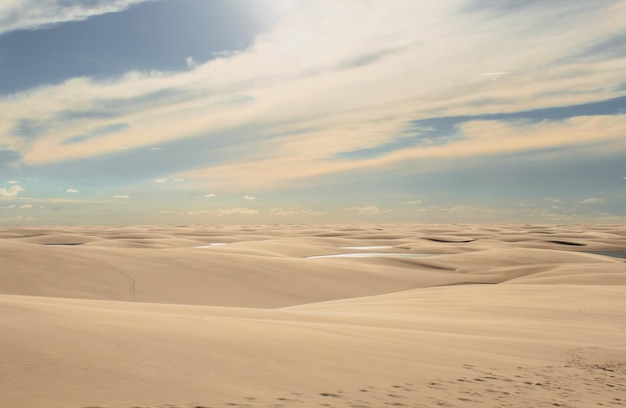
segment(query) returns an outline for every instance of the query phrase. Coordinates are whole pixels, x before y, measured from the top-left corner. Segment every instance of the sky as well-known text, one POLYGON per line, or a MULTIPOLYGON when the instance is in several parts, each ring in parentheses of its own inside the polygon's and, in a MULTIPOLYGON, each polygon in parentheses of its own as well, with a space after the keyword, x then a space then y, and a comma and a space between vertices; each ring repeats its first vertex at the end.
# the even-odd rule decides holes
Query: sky
POLYGON ((626 0, 1 0, 0 5, 0 225, 131 224, 444 223, 625 223, 626 211, 626 0))

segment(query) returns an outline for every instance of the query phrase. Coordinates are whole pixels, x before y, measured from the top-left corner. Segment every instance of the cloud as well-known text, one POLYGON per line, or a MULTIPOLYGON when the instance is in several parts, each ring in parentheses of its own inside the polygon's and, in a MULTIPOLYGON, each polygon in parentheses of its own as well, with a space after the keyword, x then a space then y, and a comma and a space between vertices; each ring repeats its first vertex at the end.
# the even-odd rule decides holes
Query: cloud
POLYGON ((153 180, 157 183, 164 184, 170 182, 181 183, 185 181, 185 180, 181 178, 176 178, 172 179, 165 177, 163 177, 153 180))
POLYGON ((249 216, 256 215, 260 214, 260 211, 247 208, 237 207, 232 208, 227 208, 207 210, 191 211, 184 213, 187 215, 201 215, 205 214, 214 215, 219 217, 230 216, 249 216))
POLYGON ((230 216, 243 215, 247 216, 256 215, 260 213, 260 211, 246 208, 235 207, 237 208, 231 208, 212 210, 212 214, 219 216, 230 216))
POLYGON ((13 180, 9 180, 8 183, 11 184, 18 184, 19 182, 20 181, 13 180))
POLYGON ((32 30, 49 26, 49 25, 72 21, 81 21, 93 16, 122 11, 130 6, 149 0, 129 0, 85 1, 81 2, 75 1, 70 2, 62 0, 3 0, 0 4, 0 34, 15 30, 32 30))
MULTIPOLYGON (((543 2, 530 8, 518 7, 493 17, 493 10, 483 8, 462 12, 452 2, 400 0, 368 2, 368 8, 356 1, 337 2, 317 1, 301 8, 297 5, 270 31, 258 36, 248 50, 223 54, 182 72, 130 72, 114 79, 73 78, 61 84, 44 86, 0 99, 0 143, 22 154, 24 164, 34 166, 119 152, 119 146, 137 149, 203 137, 207 153, 220 146, 219 164, 183 163, 167 177, 188 179, 189 188, 245 190, 246 186, 265 188, 295 184, 309 178, 382 167, 408 165, 414 171, 430 168, 425 159, 448 159, 462 166, 461 158, 576 146, 589 149, 619 147, 624 133, 616 118, 577 118, 559 123, 523 124, 500 121, 467 121, 451 131, 450 144, 421 146, 409 142, 378 157, 337 158, 343 153, 374 149, 407 139, 412 122, 420 119, 511 112, 588 102, 620 96, 626 59, 621 57, 601 61, 579 57, 581 51, 622 31, 623 2, 595 2, 581 10, 580 2, 543 2), (116 123, 129 124, 115 131, 67 144, 77 134, 86 134, 116 123), (38 133, 27 142, 13 132, 24 123, 35 123, 38 133), (225 142, 217 136, 225 132, 238 132, 237 141, 225 142), (566 140, 571 130, 577 137, 566 140)), ((41 2, 12 0, 9 4, 27 14, 28 8, 41 9, 41 2)), ((50 0, 46 7, 59 9, 50 14, 62 20, 69 3, 50 0)), ((134 1, 111 1, 120 11, 134 1)))
POLYGON ((0 209, 10 209, 8 210, 13 209, 17 207, 14 205, 10 205, 8 206, 0 206, 0 209))
POLYGON ((196 67, 198 64, 194 59, 194 58, 190 56, 188 57, 187 57, 185 61, 187 66, 187 67, 192 69, 196 67))
POLYGON ((373 205, 369 205, 367 206, 357 207, 353 207, 349 210, 351 210, 359 214, 389 214, 393 212, 395 210, 391 209, 381 209, 377 206, 373 205))
POLYGON ((548 197, 544 198, 544 200, 552 203, 559 203, 562 201, 557 198, 551 197, 548 197))
POLYGON ((496 79, 503 76, 510 75, 511 73, 512 72, 505 71, 503 72, 492 72, 482 73, 481 76, 492 77, 492 79, 496 79))
POLYGON ((317 216, 328 215, 327 211, 320 211, 300 206, 293 206, 285 209, 281 208, 273 208, 268 211, 269 214, 277 216, 291 216, 304 215, 317 216))
POLYGON ((418 205, 422 203, 424 201, 422 200, 411 200, 413 201, 409 201, 405 202, 405 204, 412 205, 418 205))
POLYGON ((0 194, 0 199, 12 201, 38 202, 57 203, 75 203, 79 204, 81 203, 85 204, 90 203, 107 203, 111 201, 103 200, 85 200, 77 199, 55 198, 44 198, 22 197, 5 197, 0 194))
POLYGON ((248 195, 247 195, 243 197, 243 199, 248 200, 256 200, 256 197, 248 195))
MULTIPOLYGON (((564 120, 533 123, 512 121, 484 120, 471 120, 458 125, 455 138, 442 145, 410 146, 389 152, 378 157, 358 159, 333 159, 311 156, 310 152, 314 150, 307 139, 299 140, 293 145, 283 142, 274 146, 274 158, 220 165, 181 173, 186 178, 212 181, 211 187, 227 189, 242 188, 252 183, 259 188, 264 188, 285 185, 304 179, 358 170, 384 168, 410 163, 412 172, 427 172, 435 169, 428 160, 447 160, 448 169, 465 165, 462 159, 528 152, 541 152, 549 149, 553 151, 551 157, 558 155, 562 148, 592 155, 603 154, 626 149, 626 115, 609 116, 577 116, 564 120)), ((332 137, 326 141, 313 138, 317 144, 333 146, 332 137)))
POLYGON ((71 188, 69 188, 65 190, 67 191, 65 192, 70 193, 78 193, 78 190, 71 188))
POLYGON ((8 188, 0 188, 0 197, 16 197, 21 192, 26 190, 20 186, 14 185, 8 188))
POLYGON ((206 194, 202 197, 208 198, 212 198, 216 197, 216 195, 212 193, 207 193, 209 194, 206 194))
POLYGON ((18 208, 25 209, 30 209, 34 207, 30 204, 24 204, 22 205, 18 208))
POLYGON ((9 223, 16 222, 31 221, 35 221, 37 218, 30 216, 15 216, 11 217, 0 217, 0 222, 11 222, 9 223))
POLYGON ((426 207, 421 207, 417 209, 398 211, 397 214, 403 216, 405 220, 412 222, 445 223, 478 223, 482 224, 505 223, 525 223, 529 224, 538 223, 621 223, 626 222, 626 216, 622 214, 590 212, 583 207, 557 208, 546 208, 531 206, 512 208, 498 208, 475 205, 463 205, 443 206, 433 205, 426 207))
POLYGON ((580 200, 580 204, 585 204, 583 205, 592 204, 601 204, 605 202, 605 199, 600 197, 593 197, 585 199, 581 201, 580 200))
POLYGON ((118 199, 128 199, 131 197, 128 195, 114 195, 113 198, 118 199))

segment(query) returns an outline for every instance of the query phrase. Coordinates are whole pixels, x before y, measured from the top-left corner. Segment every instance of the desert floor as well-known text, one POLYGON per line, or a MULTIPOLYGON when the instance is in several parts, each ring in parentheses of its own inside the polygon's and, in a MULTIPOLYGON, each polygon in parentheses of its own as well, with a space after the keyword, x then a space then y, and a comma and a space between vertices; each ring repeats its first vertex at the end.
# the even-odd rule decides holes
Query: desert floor
POLYGON ((0 408, 100 408, 281 407, 605 407, 626 405, 626 258, 588 253, 592 251, 626 251, 626 225, 371 225, 347 226, 274 225, 270 226, 0 227, 0 408), (388 256, 306 258, 341 253, 384 253, 388 256), (433 256, 410 257, 405 254, 425 254, 433 256))

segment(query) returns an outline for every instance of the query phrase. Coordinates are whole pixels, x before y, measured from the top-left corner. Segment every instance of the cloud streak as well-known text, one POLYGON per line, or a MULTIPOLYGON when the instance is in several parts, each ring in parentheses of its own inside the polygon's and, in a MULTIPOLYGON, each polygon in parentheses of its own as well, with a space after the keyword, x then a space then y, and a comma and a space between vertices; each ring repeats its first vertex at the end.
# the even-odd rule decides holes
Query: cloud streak
POLYGON ((31 30, 43 28, 56 24, 74 21, 81 21, 97 15, 122 11, 133 5, 152 0, 116 0, 74 1, 70 2, 61 0, 3 0, 0 4, 0 35, 15 30, 31 30))
POLYGON ((617 87, 623 80, 626 58, 598 62, 579 60, 563 63, 563 59, 577 53, 584 44, 601 41, 619 28, 615 9, 624 3, 597 6, 584 16, 574 14, 541 27, 540 23, 556 13, 571 11, 566 2, 550 3, 543 15, 516 8, 516 12, 477 24, 482 14, 459 14, 454 2, 428 1, 426 5, 400 0, 391 7, 385 2, 372 2, 370 8, 348 1, 339 6, 321 1, 312 6, 320 18, 304 20, 299 13, 282 22, 271 32, 259 37, 245 52, 222 56, 180 73, 130 73, 114 80, 98 81, 87 78, 74 78, 60 85, 42 87, 0 100, 0 108, 6 117, 0 127, 0 142, 21 153, 25 162, 32 165, 75 159, 117 151, 119 147, 140 148, 247 126, 250 131, 250 152, 269 160, 268 142, 278 139, 304 159, 333 157, 337 153, 373 147, 400 137, 408 122, 421 117, 492 112, 512 112, 526 109, 587 102, 618 94, 617 87), (86 134, 121 123, 129 124, 114 131, 67 144, 77 134, 86 134), (37 125, 37 134, 26 140, 17 130, 26 121, 37 125), (542 40, 544 36, 560 30, 573 33, 557 44, 542 40), (483 74, 511 72, 496 82, 483 74), (341 16, 349 16, 355 25, 346 31, 341 16), (415 24, 413 16, 429 9, 421 24, 415 24), (294 131, 305 128, 312 130, 296 136, 294 131), (521 88, 528 97, 518 97, 521 88), (508 70, 485 70, 500 67, 508 70))
MULTIPOLYGON (((267 189, 295 188, 365 171, 416 173, 463 167, 476 158, 526 154, 552 158, 574 151, 588 156, 626 150, 626 114, 579 116, 545 120, 479 119, 480 115, 510 113, 605 100, 626 94, 623 73, 626 69, 626 56, 617 54, 603 60, 586 51, 622 33, 626 1, 585 3, 579 2, 534 2, 530 7, 513 7, 504 13, 491 7, 462 7, 468 2, 423 0, 372 1, 364 8, 361 1, 312 1, 305 11, 297 7, 270 31, 258 36, 248 50, 219 54, 212 60, 201 63, 190 58, 181 72, 129 72, 113 79, 73 78, 61 84, 48 85, 0 98, 0 147, 19 153, 24 167, 35 168, 90 158, 120 155, 120 148, 150 156, 155 163, 176 163, 147 173, 106 194, 110 197, 117 191, 141 191, 139 184, 166 184, 158 191, 190 190, 189 197, 213 197, 208 191, 252 201, 255 197, 243 194, 253 191, 268 202, 267 189), (416 121, 455 116, 476 117, 455 122, 439 139, 429 138, 428 129, 415 129, 416 121), (368 156, 359 152, 378 149, 379 154, 368 156), (180 154, 191 147, 194 154, 180 154)), ((16 14, 14 29, 0 17, 0 30, 32 29, 55 23, 85 19, 92 15, 123 10, 141 0, 91 2, 92 6, 62 6, 62 1, 11 1, 0 7, 0 15, 16 14), (26 6, 41 11, 36 19, 26 6)), ((252 215, 253 209, 197 210, 194 215, 252 215)), ((274 216, 306 215, 309 210, 285 206, 263 211, 274 216)), ((353 214, 390 215, 375 206, 352 207, 353 214)), ((409 202, 415 211, 423 206, 416 200, 409 202)), ((475 214, 458 209, 445 214, 475 214)), ((1 188, 0 197, 14 194, 1 188)), ((115 199, 128 199, 128 195, 114 195, 115 199)))

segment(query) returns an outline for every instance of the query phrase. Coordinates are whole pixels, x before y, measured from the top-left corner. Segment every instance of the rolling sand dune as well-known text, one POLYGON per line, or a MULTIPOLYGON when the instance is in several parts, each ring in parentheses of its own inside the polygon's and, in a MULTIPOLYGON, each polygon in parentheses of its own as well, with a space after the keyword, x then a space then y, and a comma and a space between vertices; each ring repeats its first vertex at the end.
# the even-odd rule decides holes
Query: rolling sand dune
POLYGON ((534 226, 408 225, 336 226, 266 226, 218 227, 191 226, 0 228, 0 407, 150 408, 227 407, 589 407, 626 405, 626 258, 586 253, 593 251, 626 251, 626 227, 619 225, 579 226, 534 226), (366 258, 306 258, 343 253, 430 254, 423 258, 378 257, 366 258))

